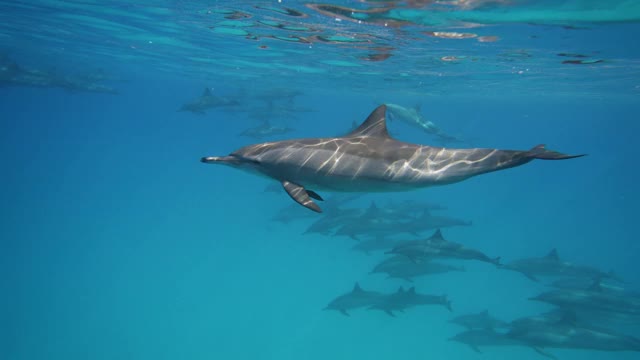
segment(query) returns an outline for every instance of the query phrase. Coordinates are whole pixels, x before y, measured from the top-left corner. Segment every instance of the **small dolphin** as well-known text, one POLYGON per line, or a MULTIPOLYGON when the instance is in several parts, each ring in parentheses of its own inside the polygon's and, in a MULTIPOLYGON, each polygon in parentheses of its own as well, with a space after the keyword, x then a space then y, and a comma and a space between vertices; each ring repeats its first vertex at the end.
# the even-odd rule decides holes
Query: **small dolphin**
POLYGON ((221 107, 238 106, 239 102, 236 100, 218 96, 214 96, 210 88, 205 88, 201 96, 191 102, 185 104, 177 111, 189 111, 201 115, 205 115, 206 111, 212 108, 221 107))
POLYGON ((587 325, 582 325, 576 322, 574 315, 569 312, 559 320, 544 316, 538 316, 519 319, 512 322, 511 327, 506 336, 523 342, 537 349, 548 348, 583 349, 602 351, 631 351, 640 352, 640 339, 603 328, 587 325))
POLYGON ((468 345, 474 352, 481 353, 480 347, 514 346, 528 346, 532 348, 540 354, 548 358, 556 360, 556 357, 543 351, 542 349, 531 346, 524 342, 510 337, 505 334, 497 332, 492 329, 478 329, 474 330, 470 330, 460 333, 449 339, 451 341, 459 342, 468 345))
POLYGON ((397 220, 403 215, 397 212, 381 211, 372 211, 371 207, 361 218, 349 223, 346 223, 335 232, 335 236, 348 236, 356 240, 360 240, 359 236, 372 236, 380 238, 405 233, 417 235, 429 230, 457 226, 470 226, 472 222, 446 216, 432 215, 428 212, 424 212, 423 216, 415 217, 408 215, 404 215, 404 220, 397 220), (386 221, 387 216, 394 216, 398 219, 390 221, 386 221))
POLYGON ((402 312, 406 309, 423 305, 440 305, 445 307, 450 311, 452 311, 451 301, 444 295, 440 296, 417 293, 414 287, 412 287, 405 291, 403 287, 400 287, 397 292, 382 297, 377 303, 370 306, 369 309, 374 309, 381 310, 393 317, 395 317, 394 311, 398 311, 402 312))
POLYGON ((600 280, 596 280, 590 288, 582 290, 580 289, 555 289, 547 291, 528 299, 548 303, 562 308, 574 310, 582 310, 596 312, 604 312, 612 314, 622 314, 635 317, 640 316, 640 297, 613 292, 609 292, 603 289, 600 285, 600 280))
POLYGON ((397 120, 402 121, 411 126, 416 127, 431 135, 433 135, 445 142, 464 142, 460 139, 446 133, 432 122, 424 118, 420 111, 420 107, 409 108, 394 104, 386 104, 389 117, 391 121, 397 120))
POLYGON ((267 137, 281 135, 289 133, 295 131, 295 129, 283 126, 272 125, 268 120, 263 122, 263 124, 251 128, 247 128, 238 135, 249 137, 256 139, 263 139, 267 137))
POLYGON ((462 267, 428 261, 423 261, 418 263, 407 261, 401 265, 398 265, 387 272, 389 278, 394 278, 403 279, 409 282, 413 282, 413 278, 418 276, 442 274, 456 271, 461 272, 466 270, 462 267))
POLYGON ((426 239, 407 241, 396 247, 386 252, 386 254, 392 254, 403 255, 415 262, 436 257, 445 258, 452 258, 466 260, 475 260, 490 263, 496 266, 501 266, 500 261, 500 257, 490 258, 485 254, 477 250, 465 247, 464 245, 444 239, 440 229, 438 229, 432 236, 426 239))
POLYGON ((561 260, 555 247, 546 255, 541 257, 523 258, 504 265, 503 269, 519 272, 535 282, 539 281, 538 277, 542 276, 557 277, 569 277, 591 279, 608 279, 621 280, 612 272, 604 272, 593 267, 575 264, 561 260))
POLYGON ((377 305, 384 295, 378 292, 363 290, 357 282, 356 282, 351 292, 339 296, 330 302, 323 310, 336 310, 346 316, 350 316, 348 310, 377 305))
POLYGON ((467 328, 467 330, 482 329, 489 330, 487 329, 505 328, 508 326, 507 322, 500 320, 494 317, 489 314, 488 310, 485 310, 479 313, 463 315, 456 317, 449 322, 460 325, 467 328))
POLYGON ((226 156, 208 156, 201 159, 204 163, 228 165, 279 180, 291 198, 308 209, 318 212, 323 211, 313 200, 322 200, 321 196, 311 189, 321 189, 344 192, 377 192, 406 191, 421 188, 456 183, 478 175, 523 165, 535 159, 552 160, 570 159, 584 155, 568 155, 545 149, 544 145, 539 145, 529 150, 521 151, 490 149, 450 149, 406 143, 391 138, 387 130, 385 118, 386 106, 381 105, 355 130, 343 137, 288 140, 250 145, 237 150, 226 156))

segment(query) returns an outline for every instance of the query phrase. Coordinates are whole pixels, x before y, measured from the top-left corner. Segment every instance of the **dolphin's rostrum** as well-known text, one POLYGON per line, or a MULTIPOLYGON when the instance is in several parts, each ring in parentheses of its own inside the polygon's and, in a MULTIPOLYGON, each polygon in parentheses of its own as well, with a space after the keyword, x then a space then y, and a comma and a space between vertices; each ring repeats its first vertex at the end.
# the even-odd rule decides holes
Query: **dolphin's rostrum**
POLYGON ((404 191, 425 187, 455 183, 477 175, 523 165, 535 159, 556 160, 575 158, 584 155, 568 155, 545 149, 543 144, 526 151, 487 149, 450 149, 406 143, 392 138, 388 133, 385 120, 386 104, 375 109, 360 126, 345 136, 330 138, 311 138, 262 143, 243 147, 227 156, 213 156, 201 158, 201 162, 223 164, 254 172, 281 182, 288 194, 298 203, 316 212, 321 212, 320 208, 312 199, 321 200, 320 195, 308 189, 321 189, 346 192, 375 192, 404 191))

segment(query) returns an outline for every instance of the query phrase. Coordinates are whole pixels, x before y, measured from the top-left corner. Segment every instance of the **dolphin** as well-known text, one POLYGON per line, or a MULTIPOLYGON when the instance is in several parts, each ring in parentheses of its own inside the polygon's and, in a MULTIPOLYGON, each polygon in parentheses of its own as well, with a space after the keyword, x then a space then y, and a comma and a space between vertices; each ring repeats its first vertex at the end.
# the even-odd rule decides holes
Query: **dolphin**
POLYGON ((286 134, 290 132, 295 131, 295 129, 283 126, 272 125, 268 120, 262 124, 258 126, 246 129, 238 135, 243 136, 250 137, 256 139, 261 139, 272 136, 286 134))
POLYGON ((585 155, 568 155, 548 150, 542 145, 523 151, 488 149, 450 149, 407 143, 392 138, 388 133, 385 119, 386 105, 379 105, 359 127, 345 136, 329 138, 310 138, 261 143, 243 147, 226 156, 209 156, 201 158, 202 163, 223 164, 252 172, 280 181, 291 198, 303 206, 316 212, 323 212, 314 200, 322 200, 321 196, 312 189, 346 192, 378 192, 407 191, 420 188, 456 183, 478 175, 523 165, 535 159, 556 160, 576 158, 585 155))
POLYGON ((631 295, 626 295, 618 293, 605 291, 600 285, 597 279, 590 288, 582 290, 580 289, 555 289, 547 291, 528 299, 548 303, 562 308, 574 310, 581 310, 595 312, 603 312, 611 314, 622 314, 635 317, 640 316, 640 297, 631 295))
POLYGON ((441 131, 434 123, 424 118, 420 112, 419 106, 412 108, 404 107, 396 104, 386 103, 388 114, 391 121, 399 120, 409 125, 415 126, 430 134, 436 134, 441 131))
POLYGON ((432 122, 424 118, 420 111, 420 105, 413 108, 408 108, 394 104, 386 104, 388 112, 389 118, 392 121, 398 120, 404 122, 409 125, 416 127, 431 135, 434 135, 444 142, 464 142, 464 141, 456 137, 446 133, 432 122))
POLYGON ((489 314, 488 309, 478 313, 462 315, 450 320, 450 322, 460 325, 464 327, 468 330, 477 330, 488 329, 505 328, 509 325, 507 322, 500 320, 494 317, 489 314))
POLYGON ((505 334, 510 338, 522 341, 537 349, 548 348, 582 349, 604 351, 631 351, 640 352, 640 339, 599 327, 577 324, 573 315, 569 312, 560 319, 556 319, 540 316, 514 320, 511 324, 511 329, 505 334))
POLYGON ((419 276, 441 274, 456 271, 465 271, 464 267, 455 266, 429 261, 425 261, 417 263, 408 260, 405 262, 397 265, 393 268, 387 271, 388 278, 394 278, 403 279, 409 282, 413 282, 413 278, 419 276))
POLYGON ((363 241, 362 241, 352 247, 351 250, 363 252, 367 255, 369 255, 373 252, 386 250, 390 248, 394 247, 398 245, 400 241, 387 238, 383 237, 378 237, 363 241))
POLYGON ((417 217, 406 216, 406 221, 384 221, 384 212, 382 218, 369 210, 361 219, 345 224, 335 232, 335 236, 349 236, 355 240, 359 240, 359 236, 363 235, 374 236, 380 238, 395 235, 401 233, 406 233, 414 235, 418 235, 426 231, 441 228, 457 226, 470 226, 471 222, 451 217, 432 215, 426 211, 423 216, 417 217))
POLYGON ((405 309, 423 305, 440 305, 445 307, 450 311, 452 311, 451 301, 444 295, 440 296, 417 293, 414 286, 406 290, 401 286, 397 291, 397 292, 384 296, 376 303, 371 305, 368 309, 374 309, 381 310, 393 317, 395 317, 394 311, 404 312, 405 309))
POLYGON ((568 277, 590 279, 611 279, 621 281, 614 272, 604 272, 596 268, 588 266, 574 264, 560 259, 557 249, 553 248, 546 256, 519 259, 505 265, 504 269, 520 272, 528 278, 534 281, 539 281, 538 277, 542 276, 555 277, 568 277))
POLYGON ((531 346, 524 342, 510 337, 506 334, 498 332, 493 329, 476 329, 472 330, 468 330, 458 334, 448 340, 459 342, 467 345, 473 350, 478 353, 482 353, 480 347, 516 346, 528 346, 530 347, 543 356, 556 360, 557 358, 551 354, 545 352, 539 348, 531 346))
POLYGON ((360 286, 358 282, 356 282, 351 292, 338 296, 327 305, 323 310, 336 310, 346 316, 351 316, 347 311, 368 306, 373 306, 379 303, 384 296, 384 294, 373 291, 363 290, 360 286))
POLYGON ((203 115, 211 108, 237 106, 241 104, 236 100, 218 96, 214 96, 210 88, 205 88, 201 96, 191 102, 185 104, 177 111, 188 111, 196 114, 203 115))
POLYGON ((440 229, 437 229, 433 235, 426 239, 406 241, 384 253, 388 254, 403 255, 412 261, 417 262, 436 257, 445 258, 450 258, 466 260, 476 260, 493 264, 500 267, 500 257, 491 258, 485 254, 477 250, 469 248, 461 244, 444 239, 440 229))

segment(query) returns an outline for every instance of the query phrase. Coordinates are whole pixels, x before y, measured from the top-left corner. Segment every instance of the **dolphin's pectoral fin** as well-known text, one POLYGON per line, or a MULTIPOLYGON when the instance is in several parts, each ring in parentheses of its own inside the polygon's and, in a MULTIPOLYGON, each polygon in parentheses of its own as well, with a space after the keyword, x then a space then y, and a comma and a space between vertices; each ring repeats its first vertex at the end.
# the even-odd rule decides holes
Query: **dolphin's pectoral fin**
POLYGON ((522 271, 521 273, 526 277, 535 282, 540 282, 540 280, 532 274, 527 272, 522 271))
POLYGON ((478 346, 474 345, 469 345, 471 349, 477 353, 482 354, 482 352, 479 348, 478 346))
MULTIPOLYGON (((292 199, 301 205, 313 211, 320 213, 322 212, 321 208, 311 199, 308 191, 303 187, 299 185, 292 183, 288 181, 283 181, 282 184, 285 190, 289 195, 292 199)), ((313 198, 319 197, 315 192, 310 192, 314 194, 313 198)))
POLYGON ((324 200, 320 195, 315 192, 311 190, 306 190, 307 194, 312 198, 320 201, 324 201, 324 200))
POLYGON ((338 310, 341 311, 339 312, 345 316, 350 317, 350 314, 345 310, 347 309, 342 309, 338 310))
POLYGON ((532 349, 542 356, 555 360, 557 360, 557 357, 554 355, 543 350, 542 348, 533 346, 532 349))

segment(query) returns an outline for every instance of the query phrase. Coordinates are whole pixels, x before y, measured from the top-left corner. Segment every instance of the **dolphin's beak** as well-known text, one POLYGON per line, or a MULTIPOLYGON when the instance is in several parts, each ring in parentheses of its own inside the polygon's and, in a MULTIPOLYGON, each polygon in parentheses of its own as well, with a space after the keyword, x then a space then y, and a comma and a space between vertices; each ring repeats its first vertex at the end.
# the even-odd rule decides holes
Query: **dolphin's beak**
POLYGON ((201 158, 201 162, 206 163, 218 163, 230 165, 234 165, 240 163, 240 159, 234 156, 208 156, 210 157, 205 157, 201 158))

